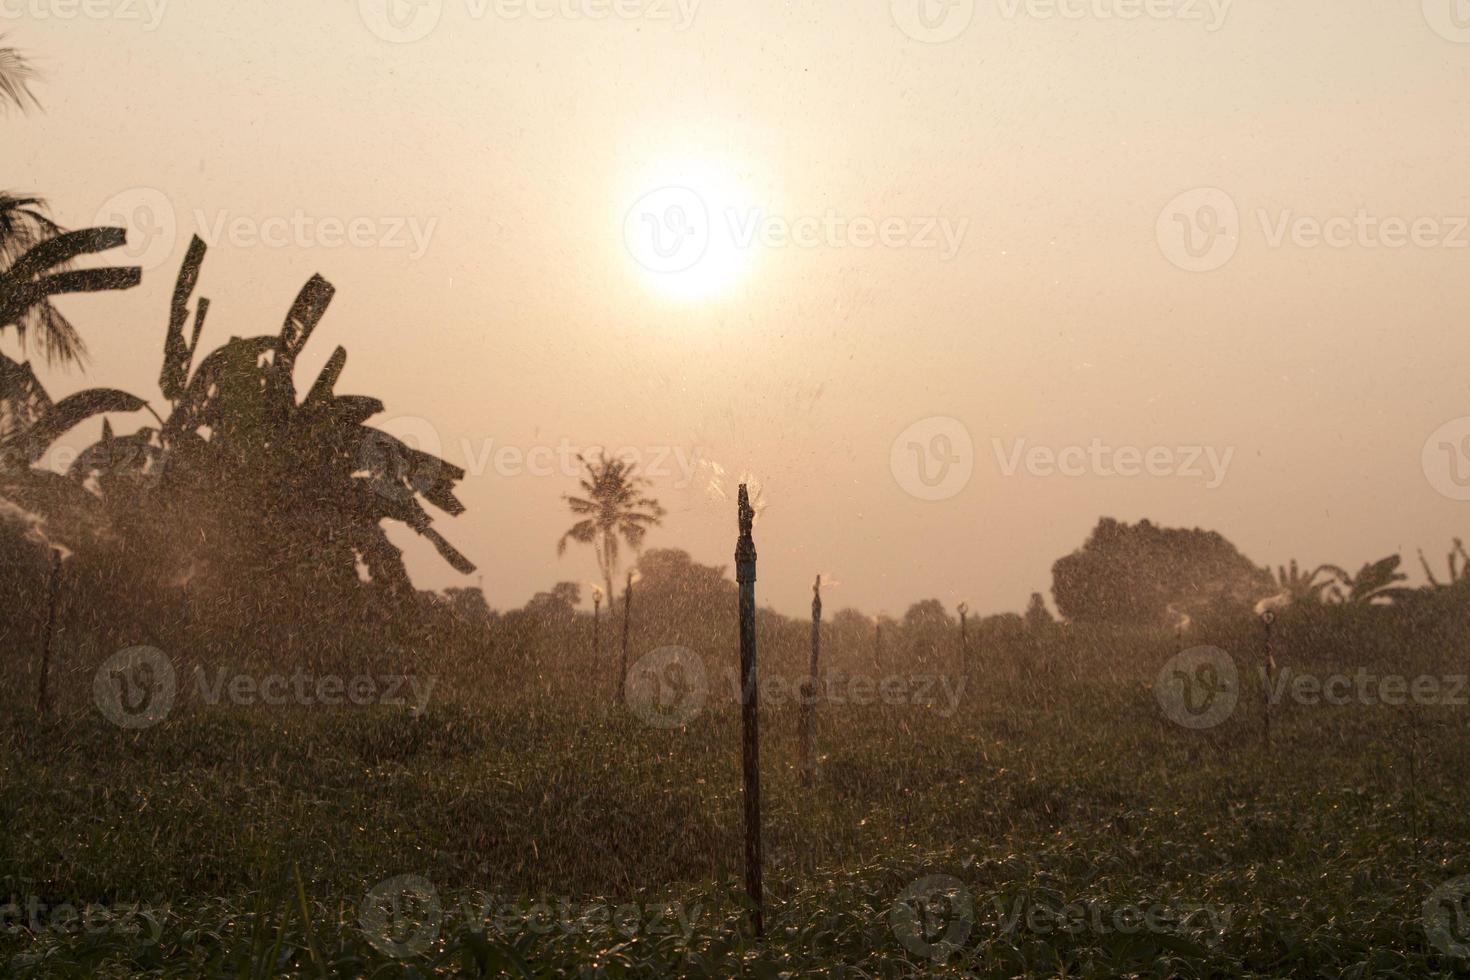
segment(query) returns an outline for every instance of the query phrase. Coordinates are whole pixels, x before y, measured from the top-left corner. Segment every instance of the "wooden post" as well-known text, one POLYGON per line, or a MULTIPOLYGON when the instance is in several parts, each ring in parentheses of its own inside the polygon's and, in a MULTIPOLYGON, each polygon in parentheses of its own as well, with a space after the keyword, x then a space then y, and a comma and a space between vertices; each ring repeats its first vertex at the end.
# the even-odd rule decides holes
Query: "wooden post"
POLYGON ((961 676, 968 688, 970 677, 970 661, 968 653, 967 622, 968 603, 962 602, 956 607, 960 617, 961 647, 961 676))
POLYGON ((745 812, 745 872, 747 896, 751 904, 751 921, 755 935, 759 937, 764 935, 762 873, 763 862, 760 805, 757 650, 755 628, 755 589, 757 555, 752 536, 754 512, 750 505, 746 484, 740 484, 738 498, 739 535, 735 556, 739 592, 740 656, 742 683, 743 777, 745 812))
POLYGON ((625 590, 625 597, 622 626, 621 665, 618 681, 618 704, 625 704, 625 697, 626 677, 628 666, 629 621, 631 609, 631 590, 633 582, 633 571, 630 569, 627 575, 625 590))
POLYGON ((594 602, 594 616, 592 641, 593 645, 593 659, 591 670, 595 672, 601 670, 600 643, 600 609, 602 598, 601 589, 594 586, 593 594, 594 602))
POLYGON ((818 683, 818 668, 820 645, 820 628, 822 607, 820 593, 821 581, 819 573, 813 587, 811 649, 808 675, 802 686, 799 713, 799 737, 801 745, 801 781, 804 786, 811 787, 815 774, 815 711, 818 683))
POLYGON ((1276 616, 1275 611, 1267 610, 1261 616, 1264 627, 1263 712, 1263 737, 1265 746, 1269 749, 1271 736, 1271 712, 1270 697, 1277 666, 1273 649, 1272 629, 1276 616))
POLYGON ((48 602, 47 617, 42 640, 37 708, 38 716, 44 717, 49 713, 50 705, 49 679, 51 651, 55 631, 59 599, 62 559, 61 551, 53 548, 48 585, 48 602))
POLYGON ((882 648, 882 631, 881 620, 876 617, 874 618, 875 628, 874 665, 876 672, 881 672, 882 666, 881 662, 882 648))

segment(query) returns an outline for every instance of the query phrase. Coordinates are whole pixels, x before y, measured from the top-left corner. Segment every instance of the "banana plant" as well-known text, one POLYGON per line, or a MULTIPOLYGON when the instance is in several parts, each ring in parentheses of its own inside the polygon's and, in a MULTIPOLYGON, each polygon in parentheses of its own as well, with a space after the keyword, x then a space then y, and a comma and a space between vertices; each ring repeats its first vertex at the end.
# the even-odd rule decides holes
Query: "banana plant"
POLYGON ((1421 548, 1417 553, 1430 588, 1435 589, 1458 587, 1464 587, 1465 583, 1470 582, 1470 555, 1466 551, 1459 537, 1452 539, 1452 547, 1447 556, 1448 577, 1443 583, 1438 579, 1429 564, 1421 548))
MULTIPOLYGON (((85 349, 75 329, 51 304, 52 297, 68 293, 132 288, 141 280, 141 270, 134 266, 75 270, 68 268, 75 258, 124 245, 126 232, 118 228, 98 228, 66 233, 47 217, 40 199, 0 194, 0 330, 16 328, 23 349, 29 335, 36 334, 48 360, 79 361, 85 349)), ((19 362, 0 354, 0 497, 47 521, 49 534, 74 544, 100 531, 95 498, 59 474, 39 465, 58 438, 82 422, 100 414, 133 412, 147 406, 143 399, 115 389, 90 389, 53 402, 28 362, 19 362)))
POLYGON ((1308 573, 1301 572, 1295 558, 1286 566, 1278 566, 1276 577, 1276 584, 1285 603, 1295 606, 1322 604, 1325 591, 1333 586, 1334 580, 1330 567, 1322 564, 1308 573))
POLYGON ((1397 586, 1398 582, 1407 581, 1407 575, 1397 570, 1402 560, 1399 555, 1391 555, 1375 562, 1365 563, 1356 575, 1351 575, 1338 566, 1327 565, 1322 567, 1338 579, 1330 588, 1330 593, 1335 601, 1341 604, 1361 606, 1396 602, 1415 597, 1419 590, 1397 586))
POLYGON ((383 523, 398 520, 429 541, 452 568, 469 575, 476 568, 435 529, 425 503, 455 517, 465 509, 453 492, 464 471, 367 424, 384 406, 379 399, 334 391, 348 356, 339 345, 303 397, 298 395, 293 375, 297 358, 327 310, 335 290, 323 277, 313 276, 299 292, 277 334, 232 339, 203 357, 197 357, 210 301, 198 298, 188 334, 190 305, 207 247, 197 236, 190 243, 172 296, 159 386, 172 407, 156 431, 146 429, 127 442, 112 437, 83 454, 73 475, 80 480, 148 487, 174 508, 170 521, 199 523, 198 539, 217 542, 230 561, 243 559, 263 572, 329 574, 344 582, 356 580, 359 563, 368 570, 371 582, 397 592, 411 588, 398 548, 388 539, 383 523))
MULTIPOLYGON (((95 496, 66 476, 39 465, 57 439, 89 418, 110 413, 131 413, 148 407, 142 399, 121 390, 101 388, 85 390, 53 402, 27 363, 17 362, 0 353, 0 497, 45 521, 49 535, 74 550, 101 532, 104 523, 95 496)), ((104 418, 104 437, 110 435, 110 428, 104 418)))

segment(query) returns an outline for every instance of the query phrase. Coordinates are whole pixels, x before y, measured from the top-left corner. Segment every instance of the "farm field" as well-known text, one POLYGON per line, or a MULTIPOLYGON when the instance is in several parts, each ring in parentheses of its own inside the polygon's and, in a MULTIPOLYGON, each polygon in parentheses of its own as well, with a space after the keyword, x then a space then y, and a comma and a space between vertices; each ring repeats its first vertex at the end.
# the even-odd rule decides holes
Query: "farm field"
POLYGON ((1263 0, 340 0, 336 3, 0 0, 0 980, 554 978, 1365 980, 1470 977, 1470 304, 1467 300, 1470 0, 1282 4, 1263 0))
MULTIPOLYGON (((5 963, 16 976, 270 976, 555 975, 572 970, 606 975, 975 974, 986 976, 1422 976, 1454 973, 1452 904, 1426 919, 1434 891, 1470 873, 1466 713, 1453 705, 1277 704, 1269 746, 1263 738, 1258 688, 1245 683, 1230 718, 1198 731, 1172 722, 1153 687, 1174 638, 1161 634, 1132 655, 1059 643, 1036 671, 980 669, 952 715, 944 703, 819 705, 820 776, 809 790, 797 780, 794 705, 774 705, 763 713, 768 937, 751 939, 742 912, 738 708, 717 693, 683 727, 667 728, 565 691, 504 701, 459 690, 417 714, 405 708, 193 706, 144 731, 126 732, 86 709, 44 723, 17 716, 6 731, 0 799, 9 827, 0 854, 12 901, 93 907, 105 929, 51 922, 4 936, 5 963)), ((1329 676, 1332 663, 1296 665, 1329 676)))

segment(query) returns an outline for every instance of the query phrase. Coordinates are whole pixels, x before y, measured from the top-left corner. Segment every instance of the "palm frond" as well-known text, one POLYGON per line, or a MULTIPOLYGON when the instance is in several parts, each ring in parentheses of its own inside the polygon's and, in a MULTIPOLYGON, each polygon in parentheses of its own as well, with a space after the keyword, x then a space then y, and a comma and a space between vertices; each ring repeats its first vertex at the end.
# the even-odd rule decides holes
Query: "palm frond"
MULTIPOLYGON (((0 104, 8 103, 23 111, 30 107, 38 107, 39 103, 30 88, 30 82, 37 77, 37 73, 25 56, 16 49, 8 46, 0 46, 0 104)), ((0 35, 0 41, 4 41, 4 35, 0 35)))

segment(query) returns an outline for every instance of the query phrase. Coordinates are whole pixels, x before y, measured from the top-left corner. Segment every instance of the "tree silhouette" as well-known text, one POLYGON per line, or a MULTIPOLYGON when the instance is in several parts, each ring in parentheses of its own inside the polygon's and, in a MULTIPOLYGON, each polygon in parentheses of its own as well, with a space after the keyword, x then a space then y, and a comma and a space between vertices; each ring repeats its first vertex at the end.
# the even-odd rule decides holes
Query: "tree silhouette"
MULTIPOLYGON (((233 339, 195 361, 209 301, 198 299, 188 337, 184 330, 206 246, 195 237, 181 268, 169 316, 160 386, 172 408, 159 424, 118 437, 106 426, 102 439, 82 452, 68 474, 71 484, 99 499, 110 535, 88 563, 98 577, 93 589, 138 605, 164 600, 166 608, 205 610, 212 628, 227 635, 258 631, 278 655, 285 647, 317 649, 301 630, 316 623, 310 610, 332 608, 335 623, 363 623, 362 635, 377 637, 396 617, 407 624, 419 599, 384 525, 397 520, 430 541, 452 567, 467 574, 475 567, 437 532, 424 504, 456 516, 465 509, 452 492, 463 471, 366 424, 383 406, 377 398, 335 393, 347 353, 339 346, 304 395, 297 393, 292 367, 334 295, 332 285, 315 276, 302 288, 277 334, 233 339)), ((326 631, 340 642, 341 628, 326 631)))
POLYGON ((592 545, 607 590, 610 613, 614 604, 613 580, 619 566, 620 540, 635 550, 639 549, 648 529, 660 525, 665 511, 658 501, 643 491, 650 483, 635 472, 635 464, 600 453, 595 462, 579 454, 578 459, 585 471, 580 481, 584 496, 563 495, 572 514, 581 517, 558 541, 557 554, 564 555, 569 540, 592 545))
POLYGON ((1430 589, 1453 588, 1463 589, 1470 580, 1470 555, 1466 552, 1461 538, 1453 538, 1451 549, 1447 555, 1448 576, 1445 582, 1441 582, 1430 567, 1422 549, 1417 552, 1430 589))
POLYGON ((28 337, 34 337, 49 363, 81 362, 86 349, 73 325, 50 303, 53 296, 69 293, 129 289, 141 281, 140 267, 112 267, 76 270, 70 268, 72 261, 82 255, 100 252, 126 244, 125 230, 118 228, 96 228, 64 233, 46 217, 38 199, 0 195, 0 260, 6 263, 0 274, 0 331, 14 327, 24 348, 28 337))
POLYGON ((1169 609, 1201 612, 1216 607, 1247 609, 1276 587, 1269 572, 1250 563, 1228 540, 1215 532, 1157 527, 1145 519, 1134 526, 1103 517, 1081 549, 1053 563, 1053 594, 1059 614, 1074 623, 1149 623, 1166 625, 1175 614, 1169 609))
MULTIPOLYGON (((24 55, 13 47, 0 45, 0 105, 9 104, 21 110, 37 105, 37 101, 29 86, 36 73, 24 55)), ((0 35, 0 41, 4 40, 5 35, 0 35)))
POLYGON ((1365 563, 1356 575, 1351 575, 1338 566, 1323 566, 1326 570, 1337 577, 1339 581, 1331 586, 1330 593, 1338 603, 1350 605, 1370 605, 1397 601, 1415 596, 1418 590, 1398 586, 1397 583, 1407 580, 1407 575, 1397 570, 1402 560, 1399 555, 1392 555, 1374 562, 1365 563))
POLYGON ((926 599, 914 603, 906 610, 902 622, 903 635, 906 642, 911 663, 920 665, 933 663, 949 643, 954 625, 942 602, 937 599, 926 599))
MULTIPOLYGON (((48 539, 75 551, 103 534, 107 522, 97 499, 74 481, 39 464, 56 439, 90 417, 112 412, 128 413, 147 407, 143 399, 115 389, 89 389, 54 402, 36 379, 28 363, 19 363, 0 353, 0 499, 15 504, 44 524, 48 539)), ((110 429, 104 420, 104 437, 110 437, 110 429)))
POLYGON ((1280 594, 1285 596, 1291 605, 1318 605, 1322 603, 1324 592, 1334 584, 1329 566, 1319 566, 1308 573, 1301 572, 1294 558, 1287 566, 1278 566, 1276 578, 1276 583, 1280 590, 1280 594), (1325 573, 1327 577, 1319 579, 1325 573))
MULTIPOLYGON (((2 195, 0 201, 0 330, 16 328, 23 348, 29 331, 36 331, 49 359, 78 360, 83 348, 75 329, 50 305, 50 296, 71 292, 130 288, 140 282, 141 270, 131 266, 66 272, 65 267, 78 255, 104 251, 125 243, 123 229, 101 228, 65 233, 47 219, 37 199, 2 195)), ((91 389, 54 402, 34 374, 30 364, 0 354, 0 496, 48 523, 48 533, 59 536, 97 533, 99 518, 94 499, 59 475, 38 465, 56 439, 88 418, 108 412, 131 412, 147 406, 142 399, 114 389, 91 389)))
POLYGON ((1041 593, 1033 592, 1023 618, 1028 629, 1033 630, 1041 630, 1054 625, 1055 621, 1047 607, 1041 593))

